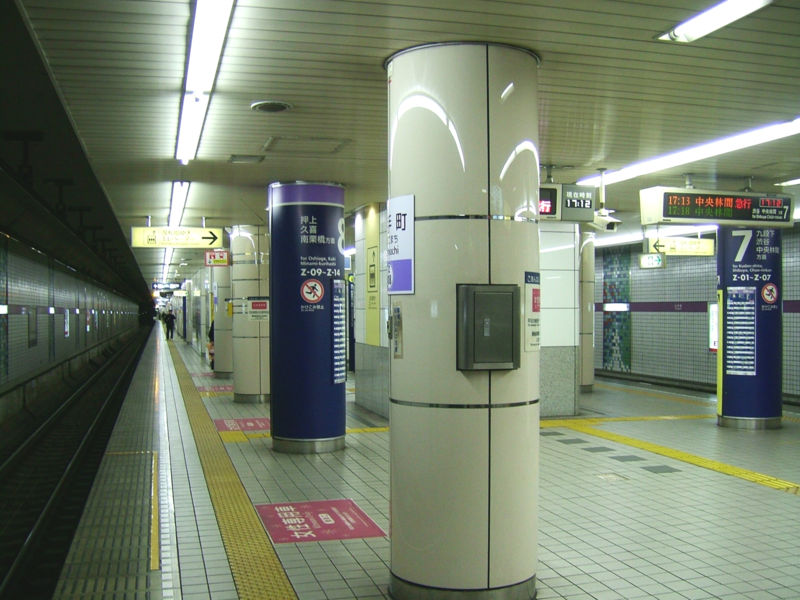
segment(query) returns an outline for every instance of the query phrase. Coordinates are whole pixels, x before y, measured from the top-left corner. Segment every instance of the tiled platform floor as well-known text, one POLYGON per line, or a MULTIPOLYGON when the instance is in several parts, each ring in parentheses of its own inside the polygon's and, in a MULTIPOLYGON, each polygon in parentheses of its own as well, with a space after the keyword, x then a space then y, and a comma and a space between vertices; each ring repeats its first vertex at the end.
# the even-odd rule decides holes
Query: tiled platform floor
MULTIPOLYGON (((627 600, 650 598, 672 600, 800 598, 800 496, 791 483, 800 481, 800 417, 787 411, 781 430, 755 432, 717 428, 714 421, 715 399, 704 394, 599 380, 592 393, 581 396, 582 415, 574 419, 541 421, 538 599, 627 600)), ((241 597, 229 564, 167 346, 155 330, 119 422, 120 432, 143 425, 153 429, 153 435, 116 436, 113 441, 59 588, 58 598, 140 598, 233 599, 241 597), (148 465, 156 465, 159 514, 160 570, 150 570, 148 553, 141 550, 152 533, 148 510, 133 511, 139 524, 116 530, 105 522, 92 526, 92 516, 119 511, 120 499, 101 491, 104 478, 120 490, 120 459, 128 460, 138 495, 152 478, 148 465), (138 552, 116 551, 103 560, 96 548, 139 548, 138 552)), ((348 384, 347 449, 329 454, 304 456, 273 453, 265 433, 256 431, 224 437, 225 447, 252 504, 352 498, 384 531, 388 531, 388 433, 385 420, 354 405, 352 384, 348 384)), ((388 537, 275 544, 275 550, 299 599, 387 599, 389 552, 388 537)), ((197 387, 211 419, 255 419, 268 417, 268 406, 232 403, 231 381, 212 377, 200 356, 181 340, 174 342, 197 387)))

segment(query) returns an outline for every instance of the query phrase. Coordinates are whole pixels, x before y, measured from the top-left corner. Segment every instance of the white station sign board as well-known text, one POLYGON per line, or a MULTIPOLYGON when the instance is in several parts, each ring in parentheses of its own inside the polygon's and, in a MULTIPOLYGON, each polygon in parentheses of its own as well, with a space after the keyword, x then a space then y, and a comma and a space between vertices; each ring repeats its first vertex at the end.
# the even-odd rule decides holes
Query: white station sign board
POLYGON ((408 195, 387 199, 387 264, 388 294, 414 294, 414 282, 415 240, 414 236, 415 216, 414 195, 408 195))

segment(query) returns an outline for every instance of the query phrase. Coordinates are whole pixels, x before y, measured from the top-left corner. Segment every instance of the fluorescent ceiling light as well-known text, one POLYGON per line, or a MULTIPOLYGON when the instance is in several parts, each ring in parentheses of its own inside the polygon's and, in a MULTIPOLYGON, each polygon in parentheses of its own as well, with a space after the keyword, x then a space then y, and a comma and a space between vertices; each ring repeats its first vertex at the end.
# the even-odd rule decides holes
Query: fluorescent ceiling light
POLYGON ((675 27, 671 30, 659 36, 659 40, 688 43, 696 40, 768 5, 773 0, 725 0, 675 27))
POLYGON ((170 210, 168 222, 168 226, 173 228, 180 227, 190 185, 189 181, 173 181, 172 186, 172 191, 170 205, 170 210))
MULTIPOLYGON (((788 187, 800 185, 800 178, 790 180, 774 184, 775 186, 788 187)), ((795 198, 791 201, 796 205, 793 212, 793 220, 798 221, 800 220, 800 202, 797 202, 795 198)))
POLYGON ((185 165, 196 157, 197 151, 210 98, 209 93, 196 94, 186 93, 183 99, 176 148, 175 158, 185 165))
POLYGON ((161 278, 162 282, 166 282, 168 277, 169 269, 172 259, 174 248, 168 247, 164 249, 164 256, 163 261, 162 274, 161 278))
MULTIPOLYGON (((800 116, 793 121, 769 125, 689 148, 629 165, 616 171, 606 171, 603 176, 605 185, 611 184, 702 160, 790 136, 800 133, 800 116)), ((600 186, 600 175, 595 175, 578 181, 576 185, 600 186)))
POLYGON ((186 80, 186 91, 197 93, 210 92, 214 83, 233 6, 233 0, 197 0, 191 40, 186 80))
POLYGON ((175 157, 184 164, 195 158, 211 94, 217 74, 225 38, 231 18, 234 0, 197 0, 191 37, 179 128, 177 139, 175 157))

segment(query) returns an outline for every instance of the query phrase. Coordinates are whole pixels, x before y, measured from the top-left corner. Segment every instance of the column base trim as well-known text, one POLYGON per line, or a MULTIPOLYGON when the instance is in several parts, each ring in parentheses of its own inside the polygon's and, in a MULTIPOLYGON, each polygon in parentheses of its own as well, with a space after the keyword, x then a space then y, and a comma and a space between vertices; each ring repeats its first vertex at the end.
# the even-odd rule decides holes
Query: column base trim
POLYGON ((345 448, 345 435, 340 437, 315 440, 279 438, 275 437, 272 438, 272 450, 279 452, 293 454, 314 454, 331 452, 343 449, 345 448))
POLYGON ((265 403, 269 401, 269 394, 252 394, 236 393, 235 391, 233 400, 237 403, 248 403, 252 404, 261 403, 265 403))
POLYGON ((534 600, 536 596, 536 575, 522 582, 508 586, 490 589, 460 590, 437 588, 419 585, 404 580, 390 573, 389 593, 392 600, 534 600))
POLYGON ((759 418, 747 417, 734 417, 718 415, 717 420, 717 425, 721 427, 727 427, 737 429, 757 430, 778 429, 782 428, 782 417, 759 418))
POLYGON ((217 378, 231 378, 234 372, 230 371, 216 371, 215 369, 214 373, 214 377, 217 378))

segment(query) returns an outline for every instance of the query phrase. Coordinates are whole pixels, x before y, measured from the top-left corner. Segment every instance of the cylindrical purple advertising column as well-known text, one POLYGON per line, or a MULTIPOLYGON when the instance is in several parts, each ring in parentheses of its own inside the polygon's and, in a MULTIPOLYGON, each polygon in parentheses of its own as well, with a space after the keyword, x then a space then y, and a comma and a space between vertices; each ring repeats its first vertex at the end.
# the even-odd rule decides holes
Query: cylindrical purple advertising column
POLYGON ((781 426, 782 406, 782 382, 781 235, 778 229, 746 229, 720 226, 718 246, 718 295, 721 329, 718 357, 718 425, 754 429, 777 428, 781 426))
POLYGON ((272 183, 268 189, 271 241, 271 407, 271 434, 274 450, 293 453, 312 453, 332 451, 344 447, 345 437, 346 324, 345 320, 344 241, 344 189, 337 184, 296 183, 272 183))

